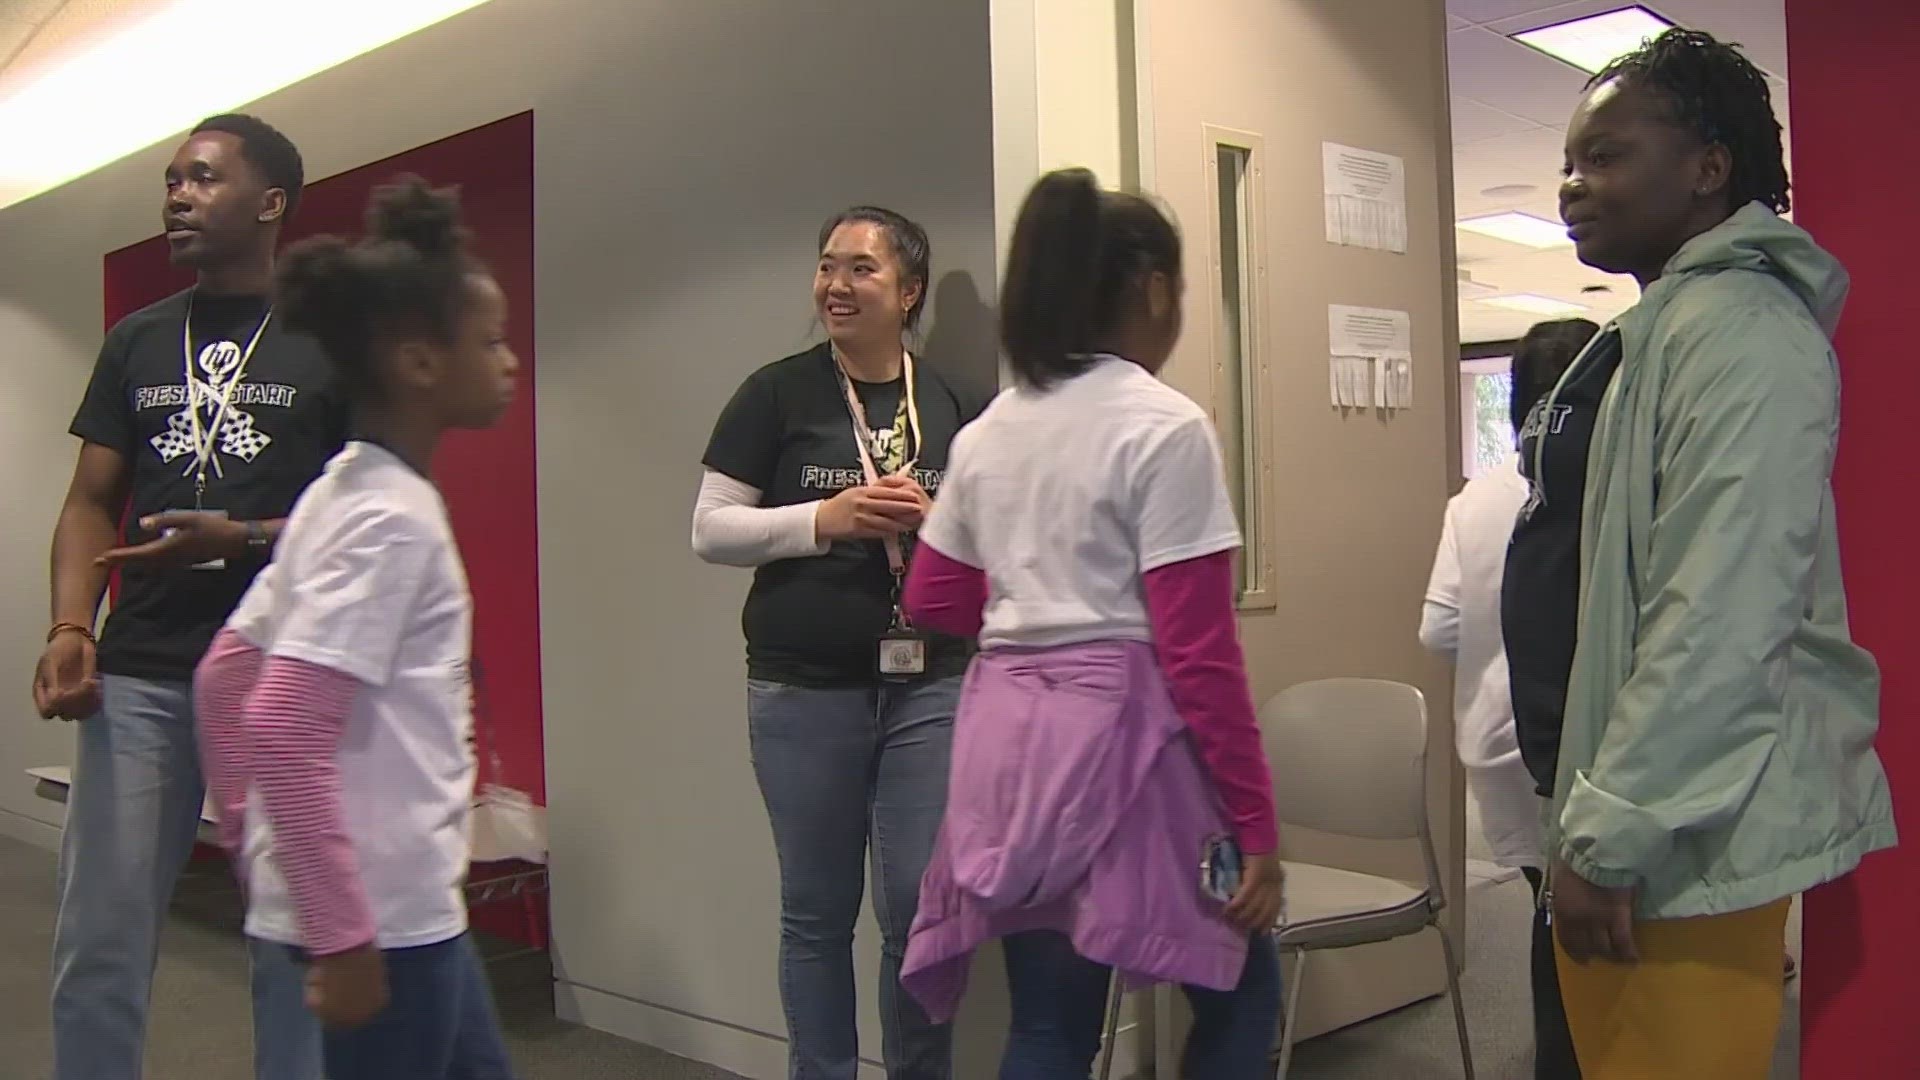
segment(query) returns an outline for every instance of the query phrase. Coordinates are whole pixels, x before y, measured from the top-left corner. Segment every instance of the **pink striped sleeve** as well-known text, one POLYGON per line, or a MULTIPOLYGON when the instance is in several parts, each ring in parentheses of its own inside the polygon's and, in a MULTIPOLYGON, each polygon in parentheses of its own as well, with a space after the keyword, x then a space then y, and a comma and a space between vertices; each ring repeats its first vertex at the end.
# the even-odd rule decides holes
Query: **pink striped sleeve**
POLYGON ((1223 800, 1243 851, 1251 855, 1268 854, 1278 849, 1278 834, 1269 769, 1265 758, 1238 636, 1233 552, 1225 551, 1157 568, 1144 576, 1145 595, 1156 651, 1177 708, 1193 735, 1201 756, 1223 800))
POLYGON ((305 949, 315 956, 326 956, 363 947, 374 940, 376 928, 359 871, 354 845, 346 830, 336 749, 361 683, 341 672, 301 660, 269 656, 246 707, 252 774, 273 829, 276 862, 287 882, 305 949))
POLYGON ((243 834, 244 798, 248 783, 243 709, 258 677, 262 659, 260 651, 231 629, 222 629, 196 670, 194 699, 197 723, 197 740, 207 787, 214 808, 218 843, 231 857, 238 854, 243 834))
POLYGON ((923 541, 916 546, 902 597, 902 608, 915 625, 956 637, 977 638, 981 630, 988 593, 987 579, 984 571, 952 558, 923 541))

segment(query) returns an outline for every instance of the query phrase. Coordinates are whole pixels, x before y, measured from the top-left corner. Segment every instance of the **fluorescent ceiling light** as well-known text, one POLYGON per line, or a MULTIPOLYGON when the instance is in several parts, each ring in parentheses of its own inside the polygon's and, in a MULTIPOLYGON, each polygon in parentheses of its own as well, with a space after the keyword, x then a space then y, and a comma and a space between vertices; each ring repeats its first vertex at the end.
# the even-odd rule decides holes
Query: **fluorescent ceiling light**
POLYGON ((1584 305, 1535 294, 1520 293, 1487 298, 1475 301, 1489 306, 1536 315, 1549 317, 1569 315, 1588 310, 1584 305))
POLYGON ((1564 225, 1533 215, 1517 212, 1505 212, 1460 220, 1455 224, 1461 230, 1537 249, 1567 246, 1572 242, 1564 225))
POLYGON ((1513 39, 1591 74, 1596 74, 1617 58, 1641 47, 1645 42, 1672 27, 1673 23, 1639 5, 1636 5, 1512 34, 1513 39))
POLYGON ((13 86, 0 79, 0 178, 0 207, 9 206, 57 187, 183 131, 206 116, 232 110, 486 2, 482 0, 331 0, 324 4, 263 3, 259 0, 165 0, 150 12, 88 42, 70 56, 43 65, 13 86))

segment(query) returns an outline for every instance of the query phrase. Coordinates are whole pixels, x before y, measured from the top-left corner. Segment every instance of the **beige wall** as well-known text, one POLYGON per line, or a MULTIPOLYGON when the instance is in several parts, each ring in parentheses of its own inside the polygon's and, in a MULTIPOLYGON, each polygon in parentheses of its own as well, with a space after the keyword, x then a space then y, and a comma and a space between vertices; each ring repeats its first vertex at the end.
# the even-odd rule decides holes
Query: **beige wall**
MULTIPOLYGON (((557 959, 564 1007, 596 1024, 761 1077, 784 1076, 783 1026, 774 977, 777 897, 771 842, 747 762, 738 612, 747 576, 700 565, 687 548, 699 456, 718 408, 748 371, 807 344, 813 234, 826 213, 857 200, 890 204, 925 222, 934 240, 937 278, 930 327, 932 359, 978 384, 994 378, 984 299, 994 294, 994 195, 987 0, 902 4, 879 0, 499 0, 276 95, 254 107, 297 139, 318 177, 529 108, 536 112, 538 301, 536 305, 542 602, 545 696, 557 959)), ((147 150, 39 199, 0 212, 0 447, 13 465, 0 485, 14 518, 0 564, 0 597, 16 615, 0 624, 0 672, 15 695, 0 730, 0 827, 50 843, 56 807, 34 798, 20 770, 68 761, 71 731, 31 720, 25 689, 45 618, 45 546, 76 450, 63 431, 100 339, 100 254, 154 232, 167 146, 147 150)), ((861 934, 866 1046, 877 1056, 871 926, 861 934)))
MULTIPOLYGON (((1211 267, 1218 254, 1209 211, 1214 202, 1206 124, 1260 136, 1266 279, 1254 293, 1265 328, 1258 354, 1270 368, 1261 402, 1271 470, 1261 522, 1274 568, 1271 609, 1246 613, 1241 628, 1258 699, 1304 680, 1336 676, 1383 677, 1420 685, 1432 710, 1432 809, 1452 897, 1462 896, 1462 798, 1453 759, 1447 672, 1422 651, 1414 632, 1458 445, 1448 437, 1454 348, 1450 163, 1442 0, 1138 0, 1144 186, 1168 201, 1181 221, 1187 245, 1187 331, 1165 375, 1170 383, 1218 409, 1226 398, 1215 369, 1219 308, 1211 267), (1337 411, 1328 404, 1328 304, 1404 309, 1413 315, 1416 405, 1393 415, 1337 411), (1324 235, 1321 164, 1323 140, 1396 154, 1406 161, 1410 250, 1401 255, 1331 246, 1324 235)), ((1308 1034, 1360 1019, 1443 989, 1438 940, 1427 937, 1315 959, 1301 1023, 1308 1034)), ((1291 832, 1287 856, 1415 880, 1425 877, 1417 854, 1291 832)))
POLYGON ((996 210, 1001 230, 1000 254, 1004 257, 1013 222, 1028 188, 1042 172, 1068 166, 1084 166, 1114 185, 1136 174, 1131 27, 1133 0, 991 0, 996 210))

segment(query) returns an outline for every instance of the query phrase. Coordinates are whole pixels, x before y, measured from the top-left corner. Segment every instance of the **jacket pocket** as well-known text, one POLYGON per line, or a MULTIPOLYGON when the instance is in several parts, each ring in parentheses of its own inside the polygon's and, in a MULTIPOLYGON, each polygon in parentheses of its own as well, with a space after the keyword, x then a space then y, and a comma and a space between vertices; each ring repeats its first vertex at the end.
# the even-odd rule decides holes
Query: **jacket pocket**
POLYGON ((1121 731, 1130 696, 1130 660, 1118 646, 1114 650, 1078 649, 1070 656, 986 656, 976 661, 956 718, 947 826, 955 883, 992 911, 1040 904, 1061 895, 1083 879, 1130 797, 1121 731))

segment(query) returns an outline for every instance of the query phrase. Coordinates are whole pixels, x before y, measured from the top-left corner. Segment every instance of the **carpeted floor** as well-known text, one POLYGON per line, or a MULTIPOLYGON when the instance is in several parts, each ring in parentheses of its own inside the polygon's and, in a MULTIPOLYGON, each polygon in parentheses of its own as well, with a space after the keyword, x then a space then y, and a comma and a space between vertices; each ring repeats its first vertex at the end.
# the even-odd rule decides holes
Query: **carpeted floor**
MULTIPOLYGON (((156 979, 146 1080, 250 1080, 245 955, 238 940, 231 893, 210 876, 184 882, 156 979)), ((533 958, 505 960, 495 968, 500 1007, 522 1080, 737 1080, 732 1075, 556 1020, 544 963, 533 958)), ((0 1047, 7 1048, 0 1069, 7 1080, 45 1077, 49 1048, 44 989, 53 915, 53 858, 38 849, 0 837, 0 1047)), ((1471 889, 1465 994, 1480 1080, 1531 1080, 1531 1055, 1523 941, 1529 901, 1524 882, 1510 881, 1471 889)), ((1297 1048, 1292 1079, 1447 1080, 1460 1075, 1450 1007, 1437 999, 1305 1044, 1297 1048)), ((1789 994, 1789 1014, 1774 1080, 1795 1080, 1797 1073, 1789 1048, 1797 1044, 1797 994, 1789 994)))

